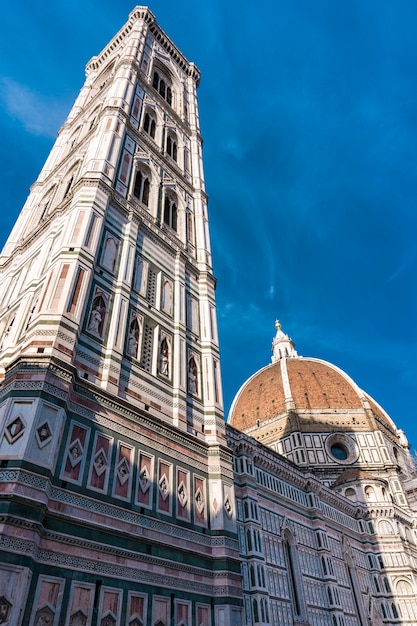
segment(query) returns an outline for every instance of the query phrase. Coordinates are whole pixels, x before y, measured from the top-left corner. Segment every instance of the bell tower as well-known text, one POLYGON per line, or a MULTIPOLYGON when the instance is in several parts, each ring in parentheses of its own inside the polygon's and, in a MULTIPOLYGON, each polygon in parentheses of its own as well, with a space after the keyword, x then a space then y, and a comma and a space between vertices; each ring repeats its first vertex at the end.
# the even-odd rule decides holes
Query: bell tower
POLYGON ((148 8, 136 6, 126 23, 103 51, 86 65, 86 80, 73 107, 7 241, 0 258, 0 395, 0 503, 2 515, 0 564, 0 596, 11 623, 36 625, 42 617, 54 623, 77 624, 146 624, 240 624, 240 586, 231 457, 225 441, 215 303, 197 97, 200 74, 159 27, 148 8), (20 524, 19 539, 14 529, 20 524))

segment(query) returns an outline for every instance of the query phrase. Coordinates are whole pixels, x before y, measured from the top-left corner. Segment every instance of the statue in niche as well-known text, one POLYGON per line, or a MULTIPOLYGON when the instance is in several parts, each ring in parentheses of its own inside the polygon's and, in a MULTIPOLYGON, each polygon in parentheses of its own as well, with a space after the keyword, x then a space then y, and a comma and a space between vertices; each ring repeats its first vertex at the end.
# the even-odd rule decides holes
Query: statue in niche
POLYGON ((137 358, 139 341, 139 324, 136 317, 134 317, 130 324, 127 343, 127 351, 128 355, 137 358))
POLYGON ((93 303, 88 324, 88 330, 102 336, 105 316, 106 312, 106 308, 104 300, 101 295, 96 297, 93 301, 93 303))
POLYGON ((194 395, 198 394, 198 372, 196 363, 194 357, 191 357, 189 361, 188 368, 188 387, 189 393, 194 394, 194 395))
POLYGON ((169 356, 168 343, 166 339, 164 338, 161 343, 160 354, 160 373, 166 376, 170 375, 169 374, 169 356))

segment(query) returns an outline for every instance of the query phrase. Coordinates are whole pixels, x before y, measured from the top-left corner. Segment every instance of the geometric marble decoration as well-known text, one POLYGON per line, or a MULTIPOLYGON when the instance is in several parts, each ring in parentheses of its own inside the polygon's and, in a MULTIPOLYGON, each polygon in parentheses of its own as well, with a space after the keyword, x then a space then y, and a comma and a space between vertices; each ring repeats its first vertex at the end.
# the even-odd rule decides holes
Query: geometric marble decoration
POLYGON ((150 474, 146 466, 144 466, 139 475, 139 482, 141 489, 143 493, 146 493, 150 486, 151 485, 150 474))
POLYGON ((75 441, 73 441, 69 449, 69 453, 68 457, 71 465, 73 467, 81 461, 83 452, 83 447, 78 437, 75 441))
POLYGON ((212 507, 215 514, 216 513, 218 508, 218 502, 216 498, 214 498, 212 503, 212 507))
POLYGON ((129 621, 129 626, 143 626, 143 622, 137 617, 135 617, 129 621))
POLYGON ((97 474, 99 476, 105 472, 108 466, 108 459, 102 447, 96 454, 94 458, 94 467, 97 474))
POLYGON ((224 507, 228 518, 231 518, 233 513, 233 508, 230 500, 228 495, 227 495, 224 502, 224 507))
POLYGON ((113 614, 109 612, 101 621, 100 624, 100 626, 116 626, 117 621, 116 618, 113 614))
POLYGON ((195 494, 195 501, 196 507, 200 515, 201 515, 204 509, 205 505, 202 493, 200 488, 198 488, 195 494))
POLYGON ((52 610, 47 606, 46 606, 36 612, 35 619, 35 626, 48 625, 52 626, 54 621, 54 614, 52 610))
POLYGON ((168 498, 169 494, 169 482, 167 477, 164 473, 159 482, 159 489, 161 496, 164 501, 168 498))
POLYGON ((23 434, 25 427, 22 417, 19 415, 12 420, 8 425, 5 430, 5 436, 7 440, 10 444, 14 444, 23 434))
POLYGON ((182 507, 186 506, 188 500, 188 496, 186 487, 183 481, 182 480, 178 487, 177 491, 178 495, 178 499, 182 507))
POLYGON ((117 475, 122 486, 129 478, 130 474, 130 470, 129 465, 125 458, 123 458, 121 462, 119 464, 117 470, 117 475))
POLYGON ((9 618, 12 605, 4 596, 0 596, 0 624, 7 622, 9 618))
POLYGON ((87 616, 79 609, 77 612, 72 615, 69 622, 69 626, 86 626, 87 624, 87 616))
POLYGON ((45 446, 51 441, 52 437, 52 432, 48 422, 46 421, 38 427, 35 433, 35 437, 39 448, 43 448, 45 446))

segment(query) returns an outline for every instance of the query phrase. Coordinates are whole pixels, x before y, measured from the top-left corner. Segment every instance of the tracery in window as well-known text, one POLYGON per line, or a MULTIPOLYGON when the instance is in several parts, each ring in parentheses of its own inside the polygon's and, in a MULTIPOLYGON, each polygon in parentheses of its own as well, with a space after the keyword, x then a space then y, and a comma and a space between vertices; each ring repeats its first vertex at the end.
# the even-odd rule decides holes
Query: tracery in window
POLYGON ((139 169, 136 174, 135 179, 133 191, 133 195, 141 202, 147 207, 149 203, 150 183, 151 179, 150 175, 146 172, 139 169))
POLYGON ((172 88, 169 83, 168 79, 159 72, 154 69, 152 84, 153 88, 165 99, 170 106, 172 106, 172 88))
POLYGON ((177 161, 177 148, 178 144, 176 135, 172 132, 170 132, 167 137, 166 147, 166 151, 169 156, 175 161, 177 161))
POLYGON ((163 219, 164 223, 171 227, 175 232, 177 229, 177 202, 175 194, 168 194, 168 192, 165 196, 164 205, 164 214, 163 219))
POLYGON ((155 139, 156 131, 156 120, 153 114, 148 111, 150 110, 147 110, 144 116, 143 129, 149 134, 152 139, 155 139))

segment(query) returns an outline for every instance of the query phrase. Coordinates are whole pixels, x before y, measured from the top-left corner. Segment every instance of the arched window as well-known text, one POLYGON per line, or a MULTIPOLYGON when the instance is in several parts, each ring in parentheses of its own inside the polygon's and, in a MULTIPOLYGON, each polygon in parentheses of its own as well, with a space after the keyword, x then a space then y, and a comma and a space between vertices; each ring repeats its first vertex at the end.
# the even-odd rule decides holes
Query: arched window
POLYGON ((263 599, 261 599, 261 618, 263 623, 267 622, 266 621, 265 606, 265 600, 263 599))
POLYGON ((250 572, 250 581, 251 587, 255 587, 256 586, 255 573, 254 567, 251 563, 249 570, 250 572))
POLYGON ((393 602, 391 605, 391 609, 393 617, 396 619, 399 617, 399 614, 396 606, 393 602))
POLYGON ((16 317, 16 313, 13 313, 10 317, 6 325, 0 345, 0 349, 2 349, 7 346, 12 330, 16 317))
POLYGON ((259 617, 258 602, 256 598, 254 598, 253 601, 253 614, 254 622, 259 622, 259 617))
POLYGON ((413 593, 412 587, 410 583, 408 581, 404 580, 399 580, 396 586, 396 590, 398 595, 412 595, 413 593))
POLYGON ((269 623, 269 614, 268 603, 266 599, 264 600, 265 614, 266 620, 265 618, 266 623, 269 623))
POLYGON ((141 202, 147 207, 149 202, 150 184, 150 176, 144 172, 140 170, 138 170, 135 177, 134 187, 133 191, 133 195, 141 202))
POLYGON ((111 272, 114 272, 116 264, 117 259, 118 247, 118 243, 115 238, 111 236, 107 236, 104 247, 102 258, 102 265, 111 272))
POLYGON ((380 593, 380 587, 379 582, 377 576, 374 576, 373 578, 375 591, 378 593, 380 593))
POLYGON ((162 291, 162 310, 170 315, 172 314, 173 290, 171 281, 166 278, 163 282, 162 291))
POLYGON ((156 131, 156 120, 153 114, 146 110, 144 118, 143 129, 149 134, 152 139, 155 139, 156 131))
POLYGON ((287 567, 289 575, 288 578, 294 602, 294 607, 296 615, 301 616, 305 613, 305 602, 303 592, 303 587, 298 583, 301 579, 301 575, 297 552, 293 535, 287 528, 283 533, 284 537, 283 547, 286 555, 287 567))
POLYGON ((334 601, 333 602, 333 597, 331 589, 328 586, 327 591, 329 602, 330 605, 333 605, 334 601))
POLYGON ((165 197, 164 206, 164 214, 163 219, 164 223, 171 227, 175 232, 177 229, 177 204, 176 199, 174 195, 168 195, 168 193, 165 197))
POLYGON ((391 593, 391 589, 389 581, 387 577, 385 576, 383 580, 385 589, 387 593, 391 593))
POLYGON ((375 492, 372 486, 366 486, 364 490, 365 495, 367 500, 372 502, 376 501, 375 492))
POLYGON ((247 501, 245 501, 244 504, 244 518, 247 519, 249 518, 249 510, 247 501))
POLYGON ((378 524, 378 530, 380 534, 385 535, 389 535, 394 534, 393 528, 390 522, 386 520, 381 520, 378 524))
POLYGON ((169 79, 165 76, 160 73, 160 71, 154 70, 152 84, 153 88, 165 99, 170 106, 172 106, 172 89, 169 79))
POLYGON ((63 197, 64 200, 69 194, 71 190, 73 184, 74 178, 74 176, 71 176, 67 181, 63 197))
POLYGON ((252 540, 251 533, 249 529, 248 528, 246 533, 247 543, 247 547, 249 552, 252 551, 252 540))
POLYGON ((177 138, 175 134, 173 133, 169 133, 167 137, 166 147, 166 151, 169 156, 175 161, 177 161, 177 138))
POLYGON ((355 502, 357 499, 356 493, 355 489, 351 488, 347 488, 345 491, 345 497, 349 499, 350 500, 355 502))

